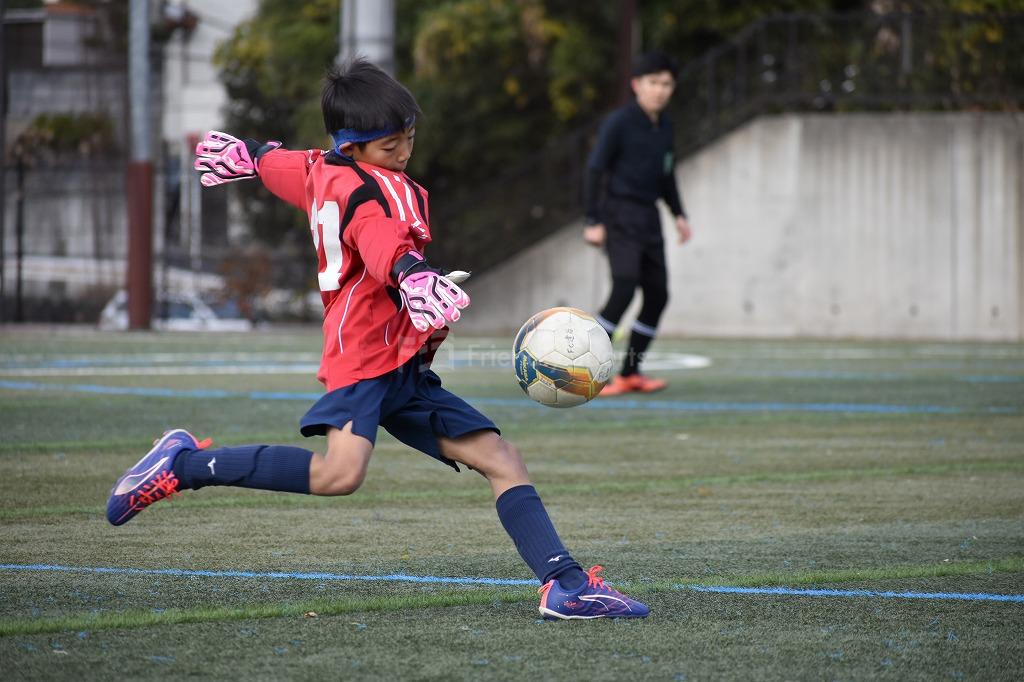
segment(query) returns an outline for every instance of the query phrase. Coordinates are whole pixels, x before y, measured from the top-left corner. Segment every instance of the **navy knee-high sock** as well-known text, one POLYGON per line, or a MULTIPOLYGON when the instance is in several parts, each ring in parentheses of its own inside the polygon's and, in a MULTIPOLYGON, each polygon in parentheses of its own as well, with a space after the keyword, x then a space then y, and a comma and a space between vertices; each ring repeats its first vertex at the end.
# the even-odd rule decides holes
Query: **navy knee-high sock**
POLYGON ((644 303, 636 320, 633 325, 628 348, 621 374, 627 376, 640 373, 640 364, 647 350, 657 333, 657 327, 668 300, 668 293, 663 281, 658 279, 653 283, 644 284, 643 289, 644 303))
POLYGON ((586 577, 578 563, 571 557, 558 536, 535 488, 531 485, 521 485, 509 489, 497 498, 496 507, 500 521, 513 541, 519 553, 543 584, 556 577, 564 588, 574 590, 582 585, 586 577))
POLYGON ((640 373, 640 365, 650 344, 654 339, 657 329, 647 326, 637 321, 633 326, 627 351, 621 371, 621 376, 628 376, 640 373))
POLYGON ((181 488, 197 489, 209 485, 232 486, 309 494, 309 475, 312 452, 301 448, 276 445, 247 445, 206 450, 185 451, 177 456, 173 465, 174 474, 179 480, 181 488))

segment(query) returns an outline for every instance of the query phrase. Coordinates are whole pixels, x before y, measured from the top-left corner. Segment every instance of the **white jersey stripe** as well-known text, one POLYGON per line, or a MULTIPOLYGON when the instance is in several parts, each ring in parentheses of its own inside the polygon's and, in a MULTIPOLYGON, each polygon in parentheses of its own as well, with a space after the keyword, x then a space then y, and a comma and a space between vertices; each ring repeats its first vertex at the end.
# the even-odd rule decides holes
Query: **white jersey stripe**
POLYGON ((405 211, 401 200, 388 178, 375 169, 373 173, 379 177, 384 182, 387 189, 391 195, 398 210, 399 214, 399 219, 404 222, 406 219, 405 211))
POLYGON ((405 191, 406 201, 409 207, 411 214, 415 220, 410 226, 411 229, 415 229, 419 235, 421 237, 425 238, 427 234, 426 229, 416 212, 412 195, 410 184, 406 182, 405 184, 405 191))
POLYGON ((408 183, 403 183, 405 187, 405 194, 406 202, 409 208, 414 221, 412 224, 413 227, 419 227, 422 223, 419 217, 416 213, 412 197, 412 192, 408 183))

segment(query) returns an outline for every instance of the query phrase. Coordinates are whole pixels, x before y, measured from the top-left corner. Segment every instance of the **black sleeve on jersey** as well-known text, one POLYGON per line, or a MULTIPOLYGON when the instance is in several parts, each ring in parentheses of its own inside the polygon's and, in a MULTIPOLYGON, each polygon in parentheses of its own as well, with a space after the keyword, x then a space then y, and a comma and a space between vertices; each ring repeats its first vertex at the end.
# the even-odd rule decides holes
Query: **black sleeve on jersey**
POLYGON ((425 202, 421 192, 419 186, 406 175, 406 180, 410 187, 411 186, 416 198, 420 214, 425 222, 429 225, 429 217, 427 214, 425 202))
POLYGON ((360 205, 369 201, 377 201, 381 206, 386 216, 390 218, 391 214, 389 206, 376 182, 372 180, 368 180, 351 194, 347 202, 345 212, 340 224, 340 234, 344 234, 344 231, 347 225, 352 219, 356 210, 360 205))
POLYGON ((391 218, 391 210, 378 183, 353 161, 346 159, 332 151, 327 156, 324 163, 350 167, 364 183, 350 195, 347 202, 345 212, 341 220, 339 232, 342 236, 347 225, 352 219, 356 210, 362 204, 368 201, 377 201, 386 216, 391 218))

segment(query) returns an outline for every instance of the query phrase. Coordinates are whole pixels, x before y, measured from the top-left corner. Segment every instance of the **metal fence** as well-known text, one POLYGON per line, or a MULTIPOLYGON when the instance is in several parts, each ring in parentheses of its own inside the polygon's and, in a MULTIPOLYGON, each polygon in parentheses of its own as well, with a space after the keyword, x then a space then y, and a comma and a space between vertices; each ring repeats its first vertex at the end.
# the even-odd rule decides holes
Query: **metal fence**
POLYGON ((679 151, 685 155, 756 115, 782 111, 945 110, 970 109, 1019 110, 1024 96, 1024 15, 886 14, 861 13, 845 15, 784 15, 760 20, 680 71, 673 114, 679 151))
MULTIPOLYGON (((123 159, 65 158, 55 163, 16 157, 3 173, 7 218, 0 243, 0 322, 96 322, 103 307, 125 286, 127 249, 126 179, 123 159)), ((315 254, 310 243, 272 246, 228 236, 227 193, 207 192, 199 208, 201 220, 181 209, 179 186, 168 181, 174 174, 157 172, 154 230, 153 286, 158 297, 166 293, 199 292, 233 300, 242 311, 255 319, 270 316, 291 319, 314 319, 321 311, 317 302, 302 295, 315 287, 315 254), (266 310, 262 299, 273 300, 273 310, 266 310), (204 225, 200 233, 194 229, 197 223, 204 225)), ((157 304, 153 314, 160 316, 163 309, 157 304)), ((198 179, 189 174, 189 183, 198 179)))

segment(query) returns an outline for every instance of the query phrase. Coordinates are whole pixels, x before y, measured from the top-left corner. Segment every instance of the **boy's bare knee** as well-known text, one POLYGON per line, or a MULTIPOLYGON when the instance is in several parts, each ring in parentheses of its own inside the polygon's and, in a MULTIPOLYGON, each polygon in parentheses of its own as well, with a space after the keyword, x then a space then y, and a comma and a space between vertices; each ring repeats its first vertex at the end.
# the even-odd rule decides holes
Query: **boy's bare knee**
POLYGON ((516 462, 521 463, 523 460, 520 451, 514 445, 502 439, 499 441, 502 457, 511 462, 516 462))
POLYGON ((369 452, 351 448, 351 443, 336 442, 330 443, 327 454, 315 461, 316 466, 311 468, 311 492, 318 495, 333 496, 341 496, 353 494, 362 484, 367 470, 369 452))
POLYGON ((499 439, 498 444, 493 459, 493 473, 499 474, 507 477, 514 476, 526 475, 526 467, 520 452, 516 447, 503 439, 499 439))
POLYGON ((343 496, 352 494, 360 487, 365 477, 365 472, 348 470, 344 471, 331 472, 322 482, 319 494, 333 496, 343 496))
POLYGON ((442 439, 442 453, 448 457, 471 468, 485 477, 490 483, 496 496, 510 487, 529 483, 529 476, 523 459, 518 449, 493 432, 481 432, 452 440, 442 439))

